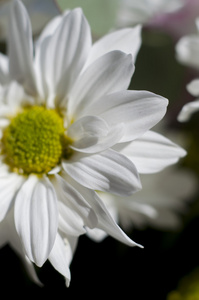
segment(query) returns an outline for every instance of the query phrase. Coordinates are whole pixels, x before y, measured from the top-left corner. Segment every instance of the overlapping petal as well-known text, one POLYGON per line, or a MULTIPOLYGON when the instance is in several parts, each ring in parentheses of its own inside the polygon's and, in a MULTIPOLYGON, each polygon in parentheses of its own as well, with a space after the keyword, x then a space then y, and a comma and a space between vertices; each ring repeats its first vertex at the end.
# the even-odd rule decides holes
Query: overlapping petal
POLYGON ((133 61, 132 60, 132 56, 119 51, 113 51, 104 55, 98 59, 93 63, 82 73, 71 91, 68 106, 68 111, 69 117, 77 119, 87 112, 87 107, 95 101, 108 94, 127 89, 129 85, 134 69, 133 61))
POLYGON ((170 165, 175 163, 182 157, 186 155, 186 151, 168 139, 161 135, 152 131, 148 131, 142 136, 138 139, 132 142, 118 144, 113 148, 128 157, 135 165, 139 173, 154 173, 160 171, 164 168, 170 165))
POLYGON ((36 176, 32 175, 25 182, 18 193, 16 197, 15 208, 15 223, 17 231, 20 237, 25 251, 30 260, 36 263, 38 266, 42 266, 48 257, 51 251, 55 241, 57 231, 58 221, 57 198, 53 186, 47 178, 43 178, 39 180, 36 176))
POLYGON ((46 37, 40 42, 36 52, 35 63, 38 79, 38 86, 43 96, 47 96, 51 93, 56 96, 58 104, 69 91, 74 82, 77 78, 85 62, 91 46, 91 39, 90 28, 81 10, 82 9, 76 9, 64 15, 61 20, 57 19, 59 24, 55 31, 56 23, 49 30, 54 30, 54 34, 46 34, 46 37))
POLYGON ((168 104, 168 100, 162 97, 152 93, 145 91, 130 91, 128 90, 115 93, 105 96, 94 102, 90 104, 87 108, 87 113, 92 115, 96 115, 100 117, 106 121, 109 126, 114 126, 119 123, 124 123, 124 134, 121 140, 123 142, 130 141, 135 139, 140 136, 160 121, 166 113, 166 109, 168 104))
POLYGON ((84 197, 87 201, 92 207, 96 214, 98 219, 98 223, 96 227, 106 232, 113 237, 122 242, 130 246, 137 246, 142 247, 142 246, 136 243, 127 236, 116 223, 108 211, 106 207, 95 191, 93 191, 82 186, 75 182, 73 182, 73 184, 76 188, 84 197))
POLYGON ((115 50, 119 50, 127 54, 131 54, 133 58, 134 62, 135 61, 139 50, 141 45, 141 27, 142 26, 138 25, 133 28, 126 28, 115 31, 108 34, 103 37, 93 44, 85 67, 87 67, 97 59, 101 56, 107 53, 115 50))
POLYGON ((57 174, 53 180, 53 184, 54 184, 59 201, 59 228, 68 235, 78 236, 85 233, 85 226, 92 228, 96 226, 97 220, 94 212, 91 207, 86 201, 81 194, 77 191, 75 189, 69 182, 57 174))
POLYGON ((124 195, 129 195, 135 192, 141 188, 139 176, 135 167, 131 161, 121 154, 110 149, 99 153, 91 155, 84 155, 80 153, 74 154, 70 161, 65 160, 62 164, 65 171, 74 179, 81 184, 88 188, 96 190, 107 191, 117 194, 124 195))
POLYGON ((67 239, 63 239, 60 235, 61 234, 57 234, 55 242, 52 250, 49 256, 49 260, 56 270, 64 276, 66 280, 66 286, 68 287, 70 283, 71 276, 69 266, 72 254, 71 252, 73 252, 72 248, 67 239))
POLYGON ((86 116, 81 118, 74 123, 70 126, 68 131, 68 135, 73 141, 71 148, 77 151, 88 153, 96 153, 105 150, 110 147, 114 145, 121 140, 124 132, 124 128, 123 124, 116 125, 115 127, 109 127, 105 121, 101 118, 94 116, 86 116))

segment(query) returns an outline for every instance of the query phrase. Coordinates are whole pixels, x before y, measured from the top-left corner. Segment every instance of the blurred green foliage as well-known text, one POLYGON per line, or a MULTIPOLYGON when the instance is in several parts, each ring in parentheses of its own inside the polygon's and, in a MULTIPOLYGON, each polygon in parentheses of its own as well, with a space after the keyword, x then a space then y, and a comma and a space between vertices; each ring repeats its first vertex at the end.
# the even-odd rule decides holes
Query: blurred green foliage
POLYGON ((107 32, 114 26, 115 22, 116 14, 119 0, 64 0, 58 0, 57 2, 61 9, 62 10, 73 9, 77 7, 81 7, 91 26, 94 37, 96 36, 100 36, 106 33, 107 32))
POLYGON ((167 298, 167 300, 198 300, 199 298, 199 269, 197 268, 188 275, 181 279, 177 288, 177 290, 170 292, 167 298))

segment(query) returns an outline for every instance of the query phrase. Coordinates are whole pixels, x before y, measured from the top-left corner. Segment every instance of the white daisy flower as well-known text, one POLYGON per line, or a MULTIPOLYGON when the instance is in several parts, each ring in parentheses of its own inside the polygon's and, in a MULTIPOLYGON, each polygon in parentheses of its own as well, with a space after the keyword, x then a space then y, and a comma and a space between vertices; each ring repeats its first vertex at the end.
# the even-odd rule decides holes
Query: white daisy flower
MULTIPOLYGON (((132 57, 135 57, 140 45, 140 26, 111 33, 92 45, 89 26, 80 8, 69 11, 51 21, 42 33, 33 51, 31 27, 27 12, 20 1, 14 0, 11 4, 11 9, 9 21, 8 50, 9 60, 5 55, 0 55, 0 135, 1 139, 0 172, 0 221, 5 218, 10 209, 14 206, 14 223, 25 253, 29 260, 40 266, 50 257, 55 248, 54 266, 61 274, 64 265, 62 256, 58 255, 63 241, 58 232, 75 237, 85 233, 87 228, 98 228, 130 246, 140 246, 129 239, 116 223, 95 191, 98 190, 124 196, 129 196, 141 188, 138 171, 132 161, 122 151, 124 146, 138 139, 138 145, 142 136, 164 116, 168 102, 165 98, 146 91, 131 91, 127 90, 134 68, 132 57)), ((160 146, 160 151, 166 147, 160 159, 170 156, 166 163, 162 163, 161 168, 174 161, 173 156, 179 157, 179 153, 173 153, 173 147, 161 137, 156 139, 149 133, 144 144, 148 156, 150 145, 160 146)), ((160 169, 160 164, 150 155, 150 160, 154 162, 151 170, 160 169)), ((139 145, 142 153, 143 143, 139 145)))
MULTIPOLYGON (((32 31, 34 35, 37 35, 50 20, 57 15, 61 13, 60 12, 57 5, 56 5, 55 1, 51 0, 42 0, 44 1, 36 0, 22 0, 22 1, 26 8, 30 17, 30 19, 32 26, 32 31)), ((0 2, 0 39, 5 39, 7 35, 8 27, 8 25, 7 18, 8 20, 10 0, 3 0, 1 1, 0 2)))
POLYGON ((145 24, 149 22, 154 18, 162 14, 175 12, 176 11, 180 9, 185 4, 185 0, 120 0, 120 8, 118 11, 117 23, 121 26, 126 26, 130 24, 138 24, 142 23, 145 24))

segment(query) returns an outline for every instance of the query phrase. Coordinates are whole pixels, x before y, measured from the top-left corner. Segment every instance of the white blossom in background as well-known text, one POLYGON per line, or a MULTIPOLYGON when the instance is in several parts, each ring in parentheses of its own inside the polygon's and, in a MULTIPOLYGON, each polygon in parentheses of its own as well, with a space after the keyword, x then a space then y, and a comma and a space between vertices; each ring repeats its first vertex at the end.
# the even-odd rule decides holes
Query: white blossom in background
MULTIPOLYGON (((32 31, 34 35, 37 35, 50 20, 57 15, 61 13, 60 12, 54 0, 22 0, 28 12, 32 26, 32 31)), ((9 2, 13 0, 2 0, 4 1, 0 1, 0 39, 5 39, 7 32, 9 24, 8 25, 9 6, 9 2)))
MULTIPOLYGON (((185 65, 195 68, 197 71, 199 68, 199 18, 197 18, 196 21, 196 25, 198 32, 198 33, 185 36, 181 38, 178 42, 176 46, 176 56, 179 62, 180 62, 185 65)), ((188 103, 184 105, 178 116, 178 121, 183 122, 188 121, 193 113, 198 111, 199 109, 199 101, 197 98, 196 100, 188 103)), ((187 89, 191 95, 195 97, 199 97, 199 78, 192 80, 187 86, 187 89)))
MULTIPOLYGON (((195 177, 191 173, 184 170, 179 170, 172 166, 157 174, 150 175, 141 175, 142 190, 129 197, 120 197, 112 194, 104 193, 99 193, 100 197, 105 203, 111 214, 120 225, 124 229, 128 231, 134 228, 143 230, 147 227, 152 227, 161 230, 177 230, 182 224, 182 216, 187 212, 191 197, 194 195, 197 186, 195 177)), ((96 229, 88 230, 88 236, 92 239, 99 242, 104 239, 107 235, 105 232, 96 229)))
POLYGON ((196 22, 197 33, 184 36, 179 40, 176 46, 176 57, 178 61, 185 65, 193 67, 197 69, 199 68, 199 18, 197 18, 195 24, 196 22))
POLYGON ((140 23, 144 24, 148 23, 153 19, 158 16, 167 13, 171 13, 176 11, 183 7, 186 1, 182 0, 120 0, 120 3, 118 11, 117 24, 120 26, 126 26, 134 24, 140 24, 140 23))
POLYGON ((142 188, 139 177, 140 169, 147 173, 156 172, 175 162, 186 153, 183 149, 174 144, 169 140, 149 130, 163 118, 168 102, 165 98, 146 91, 131 91, 127 89, 134 71, 134 59, 139 49, 141 41, 140 34, 140 26, 120 30, 109 34, 92 45, 90 28, 80 8, 68 11, 52 20, 43 31, 33 50, 31 26, 26 9, 20 1, 15 0, 10 3, 8 46, 8 56, 0 55, 0 169, 0 219, 3 225, 11 210, 13 210, 12 221, 13 232, 18 236, 24 253, 30 261, 41 267, 47 259, 65 278, 68 286, 70 281, 69 263, 73 247, 71 241, 86 233, 86 228, 97 228, 130 246, 139 246, 124 233, 114 220, 103 202, 95 191, 109 192, 123 197, 131 195, 142 188))

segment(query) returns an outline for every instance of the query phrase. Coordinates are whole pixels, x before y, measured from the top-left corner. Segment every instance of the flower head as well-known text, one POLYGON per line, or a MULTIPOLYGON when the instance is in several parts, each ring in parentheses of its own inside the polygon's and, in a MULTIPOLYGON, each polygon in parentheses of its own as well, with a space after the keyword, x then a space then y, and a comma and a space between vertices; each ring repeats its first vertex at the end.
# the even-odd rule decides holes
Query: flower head
MULTIPOLYGON (((40 266, 49 258, 57 270, 69 280, 69 275, 62 266, 67 265, 64 253, 63 235, 67 240, 85 233, 87 228, 99 228, 128 245, 133 246, 138 245, 127 237, 115 222, 95 190, 113 193, 122 196, 131 195, 141 188, 138 172, 131 158, 126 156, 125 149, 128 150, 134 140, 143 141, 142 136, 164 116, 168 102, 165 98, 146 91, 127 91, 134 69, 133 59, 136 55, 140 45, 140 26, 111 33, 92 45, 89 26, 80 8, 69 11, 51 21, 44 30, 33 48, 30 22, 26 10, 20 1, 14 0, 10 5, 10 26, 8 40, 8 57, 0 55, 0 135, 1 139, 0 170, 0 220, 6 218, 8 211, 13 208, 14 225, 28 259, 40 266)), ((158 170, 176 161, 185 152, 176 152, 170 156, 166 154, 168 161, 155 167, 153 163, 154 155, 149 156, 148 173, 151 165, 158 170)), ((147 145, 164 146, 165 142, 149 134, 147 145)), ((164 161, 164 153, 158 161, 164 161)))

